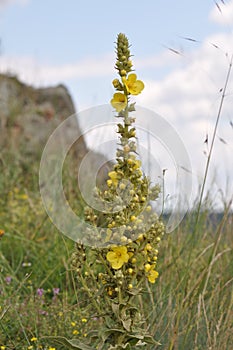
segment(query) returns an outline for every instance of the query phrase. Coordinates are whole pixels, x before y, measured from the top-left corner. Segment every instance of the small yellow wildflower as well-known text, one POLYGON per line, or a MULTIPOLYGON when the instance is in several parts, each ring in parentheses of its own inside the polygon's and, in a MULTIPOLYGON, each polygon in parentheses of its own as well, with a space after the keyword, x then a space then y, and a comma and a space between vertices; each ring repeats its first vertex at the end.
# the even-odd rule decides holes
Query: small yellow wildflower
POLYGON ((74 334, 72 335, 75 335, 79 334, 79 331, 75 329, 75 331, 74 329, 72 333, 74 334))
POLYGON ((19 199, 26 200, 28 199, 28 195, 26 194, 20 194, 18 197, 19 199))
POLYGON ((110 179, 108 179, 107 182, 108 187, 111 187, 112 183, 112 180, 110 179))
POLYGON ((54 347, 49 347, 49 349, 47 350, 56 350, 56 348, 54 347))
POLYGON ((108 173, 108 177, 109 176, 111 180, 113 185, 116 186, 117 186, 118 182, 118 176, 116 172, 114 171, 112 171, 108 173))
POLYGON ((144 267, 146 272, 150 271, 151 267, 151 266, 148 262, 144 267))
POLYGON ((139 160, 135 160, 135 165, 134 163, 133 169, 135 170, 141 167, 141 161, 139 160))
POLYGON ((5 346, 1 346, 0 348, 1 350, 5 350, 7 348, 5 346))
POLYGON ((117 112, 119 112, 126 108, 127 104, 127 99, 125 95, 121 93, 116 93, 113 95, 113 99, 111 101, 111 105, 115 108, 117 112))
POLYGON ((29 347, 26 349, 31 350, 33 349, 33 346, 27 346, 29 347))
POLYGON ((147 251, 151 251, 152 249, 152 248, 151 244, 147 243, 145 248, 147 251))
POLYGON ((37 340, 37 338, 36 337, 32 337, 31 340, 31 342, 36 342, 37 340))
POLYGON ((119 269, 124 265, 122 264, 127 263, 130 257, 127 251, 127 247, 123 246, 117 246, 119 247, 114 247, 111 249, 113 250, 108 252, 106 257, 107 259, 110 263, 113 269, 119 269))
POLYGON ((126 187, 127 186, 123 183, 120 183, 120 187, 119 185, 120 190, 124 190, 126 187))
POLYGON ((155 280, 158 278, 159 274, 156 270, 151 269, 149 272, 148 277, 149 282, 151 283, 155 283, 155 280))
POLYGON ((138 95, 144 88, 144 84, 141 80, 137 80, 137 75, 133 73, 129 75, 128 78, 122 77, 122 81, 126 88, 128 92, 129 93, 133 95, 138 95))
POLYGON ((124 243, 128 241, 127 238, 128 237, 122 236, 121 238, 121 242, 124 243))
POLYGON ((110 286, 108 290, 108 295, 111 296, 113 295, 113 290, 110 286))
POLYGON ((76 322, 73 322, 72 320, 71 325, 73 327, 75 327, 76 326, 76 322))
POLYGON ((87 319, 86 318, 82 318, 81 322, 82 321, 84 323, 88 322, 87 321, 87 319))

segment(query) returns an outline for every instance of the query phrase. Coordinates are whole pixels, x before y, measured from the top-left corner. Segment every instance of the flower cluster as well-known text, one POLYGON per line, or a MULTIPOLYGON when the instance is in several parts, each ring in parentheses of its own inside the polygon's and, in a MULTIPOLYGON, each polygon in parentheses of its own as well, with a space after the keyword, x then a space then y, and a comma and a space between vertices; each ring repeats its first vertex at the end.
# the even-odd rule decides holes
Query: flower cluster
MULTIPOLYGON (((101 214, 91 207, 86 207, 84 212, 86 221, 94 227, 102 228, 101 240, 105 243, 103 248, 89 248, 77 243, 75 252, 72 257, 72 263, 77 273, 81 289, 93 302, 93 308, 88 304, 88 308, 92 313, 105 314, 113 319, 114 323, 120 328, 124 329, 126 342, 128 332, 132 336, 133 332, 140 332, 138 325, 143 323, 139 305, 135 298, 141 294, 149 283, 154 284, 159 274, 156 269, 160 241, 165 229, 164 225, 152 208, 151 203, 159 197, 160 189, 158 185, 151 186, 150 180, 143 172, 140 160, 137 153, 136 130, 134 126, 135 118, 132 114, 135 110, 135 103, 130 102, 131 95, 138 95, 144 88, 144 83, 137 79, 137 75, 132 72, 132 63, 128 40, 124 34, 118 34, 116 51, 117 55, 116 68, 121 78, 113 80, 113 85, 116 91, 110 103, 117 113, 118 122, 119 145, 116 151, 116 163, 110 172, 104 189, 96 189, 96 194, 106 208, 101 214), (136 304, 132 315, 130 302, 133 297, 136 304), (125 305, 122 315, 116 305, 125 305)), ((112 339, 116 336, 113 331, 112 339)))

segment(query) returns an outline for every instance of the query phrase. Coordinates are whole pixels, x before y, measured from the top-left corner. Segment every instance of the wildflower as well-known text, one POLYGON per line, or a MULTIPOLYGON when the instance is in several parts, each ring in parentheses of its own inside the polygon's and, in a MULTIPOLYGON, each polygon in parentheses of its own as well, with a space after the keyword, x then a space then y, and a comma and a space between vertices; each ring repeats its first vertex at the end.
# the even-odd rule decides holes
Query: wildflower
POLYGON ((159 274, 156 270, 152 269, 151 269, 148 274, 148 276, 147 276, 150 283, 155 283, 155 280, 158 278, 159 274))
POLYGON ((5 346, 1 346, 0 348, 1 350, 5 350, 7 348, 5 346))
POLYGON ((145 248, 147 251, 151 251, 152 249, 152 248, 151 244, 147 243, 145 248))
POLYGON ((60 288, 53 288, 53 295, 55 296, 59 294, 60 290, 60 288))
POLYGON ((114 171, 112 171, 108 173, 108 175, 110 178, 112 182, 111 183, 115 186, 117 186, 118 180, 118 176, 116 172, 114 171))
POLYGON ((150 271, 151 267, 152 266, 148 263, 147 263, 144 268, 145 268, 146 273, 147 272, 150 271))
POLYGON ((110 263, 113 269, 119 269, 124 265, 122 264, 127 263, 130 257, 127 251, 127 247, 123 246, 119 246, 117 247, 113 247, 112 250, 107 253, 107 259, 110 263))
POLYGON ((139 160, 135 160, 133 168, 135 170, 140 168, 141 166, 141 161, 139 160))
POLYGON ((82 321, 84 323, 88 322, 87 321, 87 319, 86 318, 82 318, 81 322, 82 321))
POLYGON ((26 194, 22 194, 18 196, 19 199, 26 200, 28 199, 28 195, 26 194))
POLYGON ((141 80, 137 80, 137 75, 133 73, 131 74, 129 74, 128 78, 122 77, 122 81, 126 88, 128 93, 132 94, 133 95, 138 95, 144 88, 144 84, 141 80))
POLYGON ((38 288, 37 290, 37 294, 40 298, 41 297, 43 296, 44 290, 43 288, 38 288))
POLYGON ((112 83, 114 87, 116 90, 121 91, 123 90, 123 87, 119 80, 120 79, 114 79, 112 83))
POLYGON ((32 337, 31 340, 31 342, 36 342, 37 340, 37 338, 36 337, 32 337))
POLYGON ((121 93, 116 93, 113 95, 113 99, 111 101, 111 105, 115 108, 117 112, 119 112, 126 108, 127 104, 127 99, 125 95, 121 93))
POLYGON ((0 229, 0 239, 4 234, 5 233, 4 230, 0 229))
POLYGON ((75 335, 79 334, 79 331, 75 329, 75 331, 74 329, 72 333, 74 334, 72 335, 75 335))
POLYGON ((134 256, 131 260, 132 264, 134 264, 138 261, 137 260, 134 256))
POLYGON ((6 283, 9 284, 11 283, 12 279, 12 277, 11 276, 7 276, 5 279, 6 283))
POLYGON ((49 347, 49 349, 47 350, 56 350, 56 348, 54 347, 49 347))
POLYGON ((71 326, 74 327, 76 326, 76 322, 71 322, 71 326))

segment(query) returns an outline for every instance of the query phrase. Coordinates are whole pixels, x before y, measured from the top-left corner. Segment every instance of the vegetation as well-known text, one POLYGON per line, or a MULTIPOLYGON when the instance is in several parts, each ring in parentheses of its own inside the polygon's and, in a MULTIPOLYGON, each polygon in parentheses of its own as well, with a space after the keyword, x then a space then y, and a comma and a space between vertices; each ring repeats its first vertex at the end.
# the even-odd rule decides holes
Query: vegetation
MULTIPOLYGON (((0 152, 0 270, 0 350, 27 349, 61 350, 69 348, 90 349, 89 338, 93 331, 102 329, 107 321, 90 308, 95 296, 88 296, 85 288, 85 278, 90 272, 78 266, 74 259, 74 255, 80 257, 81 248, 58 232, 44 210, 41 200, 38 183, 39 156, 35 156, 34 162, 24 156, 23 146, 18 153, 9 142, 0 152)), ((159 278, 146 267, 144 276, 139 266, 135 279, 128 287, 126 294, 131 290, 139 296, 136 306, 140 307, 141 316, 146 322, 142 323, 146 337, 142 338, 135 336, 142 344, 148 341, 145 349, 185 350, 228 350, 233 348, 233 323, 232 308, 233 304, 232 279, 233 272, 232 249, 233 216, 230 211, 231 203, 225 204, 225 210, 220 216, 212 212, 208 200, 204 201, 204 189, 201 200, 187 215, 185 219, 173 233, 164 235, 159 247, 159 258, 156 268, 159 273, 159 278), (143 293, 138 293, 137 286, 140 276, 144 284, 143 293), (157 342, 149 345, 149 334, 157 342)), ((84 210, 81 199, 75 190, 75 173, 71 177, 72 160, 68 159, 65 165, 63 177, 67 198, 72 206, 79 214, 96 220, 90 211, 84 210)), ((116 257, 116 250, 107 247, 103 256, 106 269, 115 273, 128 264, 129 258, 128 254, 132 247, 133 242, 127 242, 127 251, 121 251, 120 262, 116 257)), ((116 176, 120 174, 118 165, 109 175, 107 196, 113 196, 115 189, 121 179, 116 176)), ((120 98, 119 93, 115 94, 113 100, 117 107, 127 108, 129 89, 123 91, 127 98, 120 98)), ((111 280, 108 291, 109 300, 117 300, 119 289, 113 289, 111 280)), ((101 345, 91 344, 98 349, 115 349, 110 341, 101 345)), ((90 252, 85 251, 84 265, 91 259, 90 252)), ((93 274, 99 276, 98 265, 93 264, 93 274)), ((125 80, 126 84, 135 84, 136 79, 134 74, 135 81, 125 80)), ((119 83, 115 79, 114 85, 121 89, 119 83)), ((135 159, 137 172, 139 167, 139 161, 135 159)), ((113 221, 111 217, 108 222, 113 228, 113 221)), ((121 344, 121 349, 132 349, 121 344)), ((144 240, 148 244, 145 236, 138 244, 144 240)), ((109 322, 116 321, 113 317, 109 322)), ((127 265, 127 271, 132 268, 127 265)))

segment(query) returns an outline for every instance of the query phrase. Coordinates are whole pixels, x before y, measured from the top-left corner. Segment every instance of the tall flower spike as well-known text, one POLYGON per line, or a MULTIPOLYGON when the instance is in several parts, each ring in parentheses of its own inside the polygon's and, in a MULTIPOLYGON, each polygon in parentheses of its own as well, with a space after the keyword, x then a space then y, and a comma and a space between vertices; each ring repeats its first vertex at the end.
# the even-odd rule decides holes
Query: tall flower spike
MULTIPOLYGON (((124 34, 120 33, 117 39, 117 48, 116 46, 117 58, 115 68, 117 69, 119 74, 121 78, 121 82, 119 79, 114 79, 112 83, 114 87, 117 91, 122 91, 120 92, 116 92, 111 100, 111 104, 115 110, 119 113, 124 110, 128 105, 129 100, 128 99, 129 95, 138 95, 144 88, 144 84, 141 80, 137 80, 137 75, 134 73, 129 74, 132 70, 132 66, 133 66, 132 62, 130 58, 131 56, 129 47, 129 43, 127 38, 124 34)), ((125 115, 126 119, 128 117, 125 115)))
POLYGON ((130 60, 130 56, 129 43, 127 38, 124 34, 120 33, 118 36, 117 41, 117 56, 116 69, 118 70, 119 74, 121 77, 125 76, 130 72, 132 71, 132 61, 130 60))

